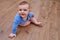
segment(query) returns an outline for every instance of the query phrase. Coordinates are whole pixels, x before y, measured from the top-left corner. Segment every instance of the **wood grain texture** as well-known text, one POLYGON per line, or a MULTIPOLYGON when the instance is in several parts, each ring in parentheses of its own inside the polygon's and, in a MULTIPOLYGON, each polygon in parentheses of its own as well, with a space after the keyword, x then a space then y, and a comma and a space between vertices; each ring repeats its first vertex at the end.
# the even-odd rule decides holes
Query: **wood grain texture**
POLYGON ((35 14, 35 18, 39 21, 41 21, 43 25, 43 27, 39 27, 34 25, 35 24, 30 24, 29 26, 25 27, 21 27, 19 26, 17 30, 17 37, 13 39, 8 38, 8 36, 11 32, 13 22, 14 18, 15 14, 16 15, 18 7, 18 4, 22 1, 24 0, 0 0, 0 40, 60 40, 60 26, 59 28, 60 24, 60 4, 59 0, 25 0, 28 1, 31 5, 32 9, 31 9, 34 13, 35 14), (28 34, 26 31, 26 30, 29 32, 28 34))

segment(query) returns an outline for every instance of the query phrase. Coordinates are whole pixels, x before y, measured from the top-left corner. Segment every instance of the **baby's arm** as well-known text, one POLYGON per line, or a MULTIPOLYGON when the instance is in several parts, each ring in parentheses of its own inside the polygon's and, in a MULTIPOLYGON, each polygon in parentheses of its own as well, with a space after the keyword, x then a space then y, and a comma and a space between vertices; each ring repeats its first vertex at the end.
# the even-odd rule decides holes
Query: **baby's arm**
POLYGON ((16 34, 16 30, 18 26, 19 22, 19 16, 17 14, 14 19, 14 22, 12 28, 12 33, 15 34, 16 34))
POLYGON ((14 22, 12 28, 12 32, 9 36, 9 38, 11 38, 16 37, 16 31, 19 23, 19 19, 18 16, 15 16, 14 22))
POLYGON ((16 30, 18 26, 18 22, 19 21, 15 20, 12 27, 12 33, 15 34, 16 34, 16 30))

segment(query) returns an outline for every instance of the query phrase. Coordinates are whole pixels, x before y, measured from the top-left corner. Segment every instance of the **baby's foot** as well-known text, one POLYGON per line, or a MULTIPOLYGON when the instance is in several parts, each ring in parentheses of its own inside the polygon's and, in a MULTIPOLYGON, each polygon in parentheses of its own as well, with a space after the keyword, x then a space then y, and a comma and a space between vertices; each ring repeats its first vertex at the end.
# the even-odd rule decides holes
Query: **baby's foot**
POLYGON ((40 27, 42 27, 42 22, 38 22, 36 25, 40 27))
POLYGON ((16 34, 11 33, 9 36, 9 38, 17 37, 16 36, 16 34))

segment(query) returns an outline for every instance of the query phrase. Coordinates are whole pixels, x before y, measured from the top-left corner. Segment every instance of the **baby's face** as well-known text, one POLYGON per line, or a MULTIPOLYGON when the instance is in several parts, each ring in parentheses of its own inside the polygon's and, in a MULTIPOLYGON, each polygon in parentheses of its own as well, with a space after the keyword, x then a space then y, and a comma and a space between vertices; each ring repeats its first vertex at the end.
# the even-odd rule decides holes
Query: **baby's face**
POLYGON ((20 16, 24 17, 28 17, 27 16, 29 12, 29 5, 27 4, 23 4, 25 5, 19 5, 19 7, 18 11, 20 15, 20 16))

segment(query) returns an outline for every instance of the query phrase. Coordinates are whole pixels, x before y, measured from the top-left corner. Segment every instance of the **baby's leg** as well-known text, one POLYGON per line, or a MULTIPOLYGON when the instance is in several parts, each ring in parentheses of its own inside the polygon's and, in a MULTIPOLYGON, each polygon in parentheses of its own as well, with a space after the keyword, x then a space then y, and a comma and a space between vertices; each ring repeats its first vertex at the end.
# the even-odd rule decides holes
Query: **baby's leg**
POLYGON ((40 26, 41 22, 39 22, 35 19, 37 18, 32 17, 31 20, 31 22, 35 24, 36 25, 40 26))
POLYGON ((30 21, 26 21, 23 25, 20 26, 28 26, 31 22, 30 21))

